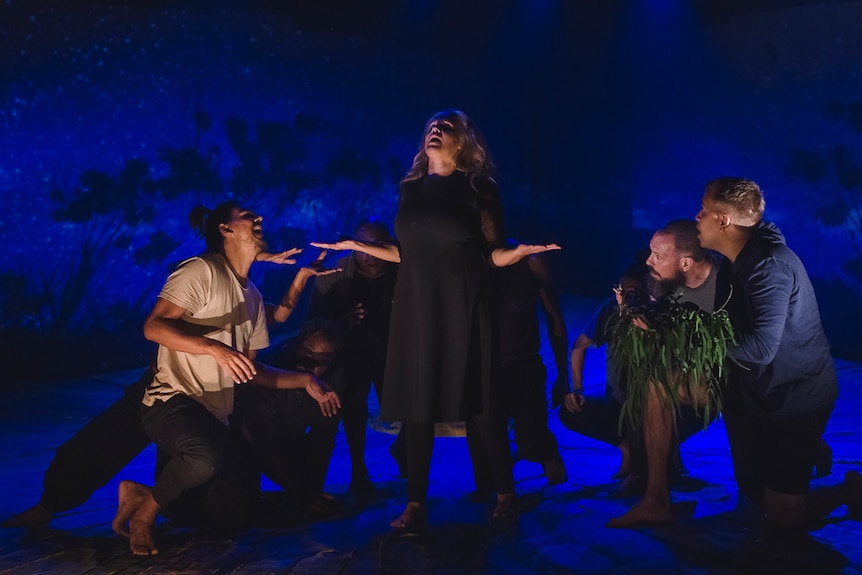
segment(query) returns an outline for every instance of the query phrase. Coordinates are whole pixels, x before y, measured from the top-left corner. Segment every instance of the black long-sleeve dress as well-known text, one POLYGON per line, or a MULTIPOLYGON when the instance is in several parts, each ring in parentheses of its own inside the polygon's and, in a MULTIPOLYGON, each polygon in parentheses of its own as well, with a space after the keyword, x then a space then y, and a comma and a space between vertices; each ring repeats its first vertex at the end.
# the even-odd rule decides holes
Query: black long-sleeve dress
POLYGON ((448 176, 431 175, 403 184, 395 225, 401 256, 393 303, 381 415, 384 420, 425 423, 463 420, 488 413, 491 404, 496 334, 489 306, 489 251, 504 244, 498 189, 492 179, 456 172, 448 176))

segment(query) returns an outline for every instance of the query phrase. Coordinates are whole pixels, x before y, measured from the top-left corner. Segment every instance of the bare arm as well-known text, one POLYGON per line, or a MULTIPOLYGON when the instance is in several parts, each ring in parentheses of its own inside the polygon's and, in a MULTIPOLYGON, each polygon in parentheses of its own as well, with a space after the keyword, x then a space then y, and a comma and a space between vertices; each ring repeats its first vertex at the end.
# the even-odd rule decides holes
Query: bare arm
POLYGON ((535 254, 542 253, 548 251, 561 249, 560 245, 554 244, 539 245, 523 244, 519 244, 516 248, 503 247, 495 249, 491 252, 491 260, 494 266, 499 267, 504 267, 512 265, 516 263, 525 257, 535 254))
POLYGON ((329 269, 323 268, 322 262, 326 255, 326 250, 323 250, 316 260, 310 265, 299 269, 287 291, 285 293, 280 303, 276 306, 267 305, 267 324, 281 323, 285 322, 289 317, 295 308, 306 285, 309 278, 334 273, 341 270, 338 268, 333 268, 329 269))
POLYGON ((539 284, 539 295, 545 314, 549 339, 553 355, 557 373, 552 389, 552 407, 555 407, 561 403, 562 397, 569 389, 568 341, 564 316, 560 306, 558 293, 552 278, 547 261, 543 256, 533 255, 528 258, 528 264, 532 274, 539 284))
POLYGON ((330 243, 318 242, 311 242, 310 245, 323 249, 329 249, 337 251, 352 250, 364 253, 385 261, 396 263, 400 263, 401 259, 400 250, 396 244, 360 242, 356 240, 351 239, 330 243))
POLYGON ((572 391, 565 396, 564 403, 566 409, 573 412, 580 411, 585 403, 583 392, 584 387, 583 382, 583 373, 587 348, 593 344, 593 340, 589 338, 586 334, 581 333, 573 344, 570 355, 570 359, 572 383, 572 391))
POLYGON ((322 413, 326 416, 335 415, 341 406, 339 397, 332 389, 311 372, 282 370, 259 362, 253 362, 258 374, 249 382, 253 385, 271 389, 305 389, 308 394, 318 402, 322 413))
POLYGON ((212 356, 220 366, 228 372, 236 383, 245 382, 253 378, 256 372, 252 361, 242 353, 220 342, 192 332, 189 325, 180 320, 187 310, 165 299, 159 297, 144 324, 144 335, 146 339, 173 350, 194 354, 212 356))
POLYGON ((505 246, 506 241, 502 223, 502 210, 497 185, 493 180, 486 178, 477 178, 475 183, 479 192, 481 230, 489 250, 491 263, 496 267, 505 267, 515 264, 525 257, 551 250, 562 249, 556 244, 538 245, 520 244, 513 248, 505 246))

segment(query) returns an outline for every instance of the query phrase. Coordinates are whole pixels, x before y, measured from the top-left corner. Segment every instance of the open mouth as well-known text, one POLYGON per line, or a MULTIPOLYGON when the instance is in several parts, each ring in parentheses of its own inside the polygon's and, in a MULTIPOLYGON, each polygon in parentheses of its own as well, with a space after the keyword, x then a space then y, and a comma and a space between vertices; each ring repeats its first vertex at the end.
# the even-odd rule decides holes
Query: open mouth
POLYGON ((255 226, 252 228, 252 232, 255 237, 262 238, 263 234, 262 226, 255 226))
POLYGON ((442 141, 439 137, 435 136, 433 136, 428 139, 427 145, 430 146, 438 146, 442 145, 442 141))

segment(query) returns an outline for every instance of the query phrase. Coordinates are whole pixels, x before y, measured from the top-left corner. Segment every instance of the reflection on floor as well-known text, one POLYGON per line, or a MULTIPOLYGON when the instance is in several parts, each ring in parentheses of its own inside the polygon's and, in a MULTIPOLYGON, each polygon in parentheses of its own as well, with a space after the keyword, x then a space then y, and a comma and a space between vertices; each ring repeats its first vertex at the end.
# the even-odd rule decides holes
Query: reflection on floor
MULTIPOLYGON (((565 484, 548 486, 539 465, 520 460, 514 468, 521 516, 516 520, 490 522, 491 502, 472 502, 473 479, 464 438, 444 437, 436 439, 429 497, 429 527, 420 535, 395 534, 387 525, 405 505, 405 486, 387 450, 394 436, 369 430, 368 461, 378 494, 362 502, 348 495, 349 466, 344 438, 340 434, 326 487, 343 505, 336 513, 313 523, 291 513, 274 487, 266 482, 259 523, 251 530, 229 540, 160 522, 157 531, 161 555, 142 558, 129 554, 127 541, 113 534, 109 525, 116 507, 117 482, 121 477, 151 483, 154 455, 151 447, 134 461, 113 481, 80 507, 55 518, 49 527, 34 530, 0 529, 0 573, 131 573, 452 574, 483 573, 503 574, 792 573, 809 574, 862 573, 862 522, 849 518, 842 507, 810 534, 790 536, 766 529, 745 505, 738 505, 725 433, 721 420, 683 446, 683 460, 691 475, 673 489, 676 522, 669 526, 616 530, 603 527, 610 518, 620 515, 635 500, 611 498, 618 483, 610 479, 620 462, 617 450, 565 430, 552 411, 550 424, 560 443, 569 478, 565 484)), ((42 475, 57 446, 118 397, 124 385, 137 379, 138 371, 55 382, 3 385, 0 407, 0 453, 4 454, 0 482, 0 517, 6 517, 38 501, 42 475)), ((814 486, 838 482, 846 470, 862 468, 862 448, 858 439, 862 425, 862 365, 837 361, 842 394, 825 436, 833 449, 833 474, 814 481, 814 486)), ((571 339, 576 336, 595 303, 567 297, 566 310, 571 339)), ((588 357, 587 385, 598 391, 603 387, 603 354, 598 351, 588 357)), ((546 344, 546 364, 552 365, 546 344)))

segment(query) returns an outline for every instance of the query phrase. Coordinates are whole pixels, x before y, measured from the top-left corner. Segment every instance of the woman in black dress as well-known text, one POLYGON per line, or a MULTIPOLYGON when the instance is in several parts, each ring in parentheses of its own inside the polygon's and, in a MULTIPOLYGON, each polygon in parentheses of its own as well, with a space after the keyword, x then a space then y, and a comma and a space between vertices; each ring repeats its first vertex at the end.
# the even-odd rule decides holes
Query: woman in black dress
POLYGON ((425 521, 426 501, 435 423, 471 420, 475 423, 491 463, 498 494, 494 517, 515 515, 513 474, 504 415, 491 401, 497 362, 494 353, 494 330, 489 303, 489 266, 504 267, 532 254, 560 248, 556 245, 519 245, 513 249, 505 246, 498 189, 491 175, 494 169, 481 134, 465 113, 454 109, 436 113, 427 123, 413 166, 401 181, 399 207, 394 226, 399 245, 379 245, 349 240, 332 244, 311 243, 326 249, 354 249, 386 260, 400 263, 392 310, 381 414, 381 419, 406 423, 408 503, 403 513, 390 524, 396 528, 410 528, 425 521))

